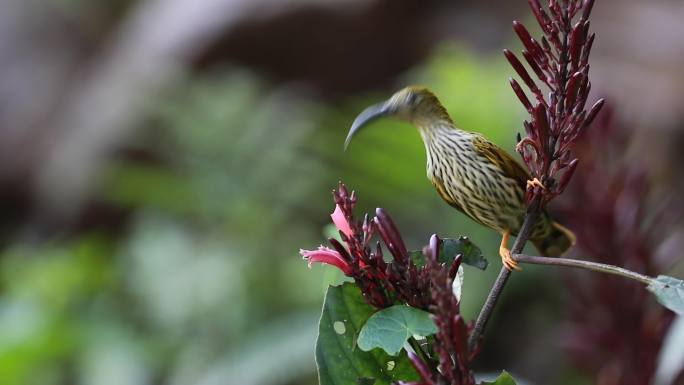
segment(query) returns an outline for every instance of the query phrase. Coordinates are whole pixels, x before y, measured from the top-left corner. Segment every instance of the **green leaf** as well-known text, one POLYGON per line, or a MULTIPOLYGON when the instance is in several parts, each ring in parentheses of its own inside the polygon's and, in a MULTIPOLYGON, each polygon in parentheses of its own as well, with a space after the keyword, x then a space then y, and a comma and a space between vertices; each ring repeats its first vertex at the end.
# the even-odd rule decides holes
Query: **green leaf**
POLYGON ((509 373, 505 371, 503 371, 499 377, 492 382, 483 381, 480 385, 515 385, 515 381, 509 373))
MULTIPOLYGON (((440 249, 439 260, 443 263, 449 263, 453 261, 458 254, 462 254, 462 262, 480 269, 484 270, 488 267, 488 262, 484 257, 479 247, 472 243, 469 238, 465 236, 462 236, 457 239, 446 238, 442 240, 442 245, 440 249)), ((420 267, 424 265, 425 259, 422 251, 409 251, 409 257, 416 265, 420 267)))
POLYGON ((684 315, 684 281, 668 276, 660 275, 650 283, 647 289, 653 293, 661 304, 679 315, 684 315))
POLYGON ((410 336, 417 335, 425 337, 430 335, 436 333, 437 329, 428 312, 405 305, 396 305, 377 312, 370 317, 361 330, 357 344, 362 350, 367 351, 378 347, 382 349, 390 355, 397 355, 410 336))
POLYGON ((355 385, 359 384, 388 385, 397 381, 417 381, 419 377, 411 365, 404 351, 397 357, 388 356, 383 350, 376 350, 369 352, 363 351, 356 346, 356 340, 360 329, 375 311, 373 307, 366 304, 359 289, 353 283, 346 283, 340 286, 332 286, 328 288, 319 325, 319 333, 316 344, 316 359, 320 385, 355 385))
POLYGON ((443 239, 442 246, 440 250, 440 262, 451 262, 458 254, 462 254, 462 262, 480 269, 484 270, 488 267, 488 262, 482 254, 481 250, 466 237, 462 236, 457 239, 453 239, 447 238, 443 239))

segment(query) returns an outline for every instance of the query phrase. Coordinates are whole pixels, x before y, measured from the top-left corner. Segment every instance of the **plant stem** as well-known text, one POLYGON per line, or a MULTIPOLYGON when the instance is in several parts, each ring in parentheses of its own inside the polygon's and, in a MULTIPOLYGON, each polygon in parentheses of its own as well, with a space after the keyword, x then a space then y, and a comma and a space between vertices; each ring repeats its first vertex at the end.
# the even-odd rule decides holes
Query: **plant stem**
MULTIPOLYGON (((474 350, 492 314, 494 308, 509 277, 511 272, 506 267, 502 267, 500 272, 492 287, 488 296, 477 318, 468 340, 468 346, 470 351, 474 350)), ((539 211, 541 196, 535 194, 529 206, 522 226, 516 238, 516 240, 511 250, 511 254, 520 254, 524 246, 532 231, 534 225, 539 215, 539 211)))
POLYGON ((518 262, 533 264, 562 266, 578 268, 611 274, 634 280, 646 284, 650 284, 654 279, 654 278, 625 269, 617 266, 581 260, 565 258, 553 258, 537 256, 532 256, 521 254, 512 254, 512 258, 518 262))
POLYGON ((427 354, 420 345, 417 340, 413 337, 409 337, 408 342, 411 347, 414 351, 429 367, 433 373, 439 373, 438 366, 427 354))

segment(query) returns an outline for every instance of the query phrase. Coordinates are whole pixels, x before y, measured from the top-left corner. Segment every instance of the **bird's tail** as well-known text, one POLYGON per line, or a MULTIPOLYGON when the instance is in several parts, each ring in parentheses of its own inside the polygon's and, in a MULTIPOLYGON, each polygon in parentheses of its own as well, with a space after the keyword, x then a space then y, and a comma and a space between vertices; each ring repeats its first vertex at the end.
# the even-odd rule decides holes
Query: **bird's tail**
POLYGON ((551 222, 552 229, 551 234, 544 238, 535 240, 532 241, 536 248, 543 256, 550 257, 558 257, 565 253, 567 250, 575 244, 576 238, 573 232, 556 222, 551 222))

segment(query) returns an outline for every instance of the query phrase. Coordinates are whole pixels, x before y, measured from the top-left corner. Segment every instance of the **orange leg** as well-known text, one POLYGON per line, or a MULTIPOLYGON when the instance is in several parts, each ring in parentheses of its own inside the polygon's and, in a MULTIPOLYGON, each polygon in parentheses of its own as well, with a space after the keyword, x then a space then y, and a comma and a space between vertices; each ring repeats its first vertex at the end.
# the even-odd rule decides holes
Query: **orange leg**
POLYGON ((523 270, 518 266, 518 264, 511 256, 510 250, 507 247, 508 239, 510 235, 510 231, 507 230, 502 233, 502 238, 499 250, 499 254, 502 260, 503 266, 510 271, 514 270, 519 271, 523 270))
POLYGON ((545 186, 542 184, 538 178, 535 178, 531 180, 527 180, 526 185, 527 188, 534 187, 539 187, 543 190, 545 190, 545 186))

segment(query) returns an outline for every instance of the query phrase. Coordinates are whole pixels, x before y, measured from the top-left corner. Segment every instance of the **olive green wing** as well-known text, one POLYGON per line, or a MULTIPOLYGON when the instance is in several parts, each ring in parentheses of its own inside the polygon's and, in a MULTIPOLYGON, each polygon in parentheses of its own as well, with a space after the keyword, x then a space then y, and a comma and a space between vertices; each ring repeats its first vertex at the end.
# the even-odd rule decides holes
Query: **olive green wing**
POLYGON ((477 152, 486 158, 495 165, 503 170, 504 174, 516 180, 520 187, 524 190, 526 189, 527 181, 531 179, 528 172, 515 160, 505 151, 482 136, 477 135, 473 140, 473 144, 477 152))

